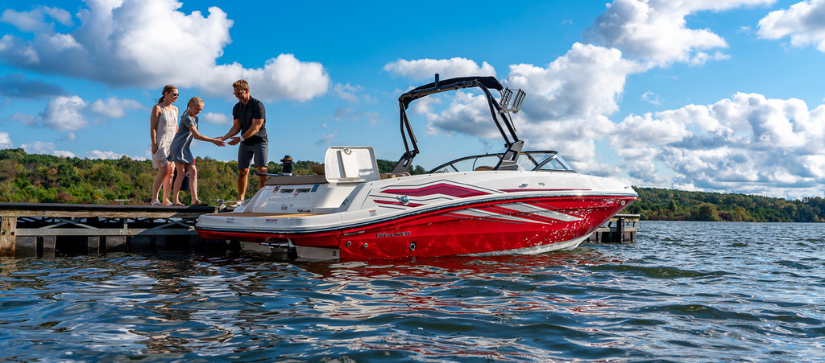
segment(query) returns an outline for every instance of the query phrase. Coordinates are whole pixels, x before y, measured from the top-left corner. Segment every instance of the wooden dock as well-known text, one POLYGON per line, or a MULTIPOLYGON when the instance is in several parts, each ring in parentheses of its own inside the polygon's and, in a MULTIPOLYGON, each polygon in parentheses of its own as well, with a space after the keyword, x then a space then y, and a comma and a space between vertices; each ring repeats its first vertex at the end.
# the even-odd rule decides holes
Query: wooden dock
POLYGON ((608 222, 601 226, 586 239, 583 243, 614 243, 635 242, 636 239, 637 225, 640 219, 640 214, 617 214, 611 218, 608 222))
POLYGON ((203 241, 193 229, 199 215, 218 212, 218 207, 174 207, 139 205, 103 205, 35 203, 0 203, 0 256, 22 257, 39 256, 52 256, 56 254, 101 254, 109 252, 126 252, 151 251, 168 249, 197 251, 209 248, 211 244, 226 245, 225 241, 203 241))

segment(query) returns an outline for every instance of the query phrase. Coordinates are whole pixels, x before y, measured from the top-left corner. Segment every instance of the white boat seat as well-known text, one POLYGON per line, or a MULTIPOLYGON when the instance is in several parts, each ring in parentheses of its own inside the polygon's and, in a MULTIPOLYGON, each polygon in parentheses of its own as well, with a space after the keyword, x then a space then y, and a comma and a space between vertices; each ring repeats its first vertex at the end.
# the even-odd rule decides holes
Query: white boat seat
POLYGON ((325 165, 323 164, 316 164, 311 166, 311 169, 315 174, 320 175, 325 175, 325 165))

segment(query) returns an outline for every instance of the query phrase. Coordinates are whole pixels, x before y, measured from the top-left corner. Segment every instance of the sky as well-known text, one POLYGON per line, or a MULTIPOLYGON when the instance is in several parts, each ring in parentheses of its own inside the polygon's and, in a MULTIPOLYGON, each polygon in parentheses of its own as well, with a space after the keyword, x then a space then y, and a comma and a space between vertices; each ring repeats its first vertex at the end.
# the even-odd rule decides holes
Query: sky
MULTIPOLYGON (((505 87, 526 91, 523 107, 512 117, 526 150, 556 150, 580 173, 617 178, 636 186, 712 192, 743 193, 795 199, 825 195, 825 1, 730 0, 502 1, 317 1, 313 2, 194 0, 37 0, 26 2, 0 1, 0 148, 22 148, 31 153, 84 158, 151 159, 150 111, 167 83, 177 86, 181 95, 176 105, 182 112, 191 96, 205 99, 199 131, 210 138, 225 135, 232 125, 232 82, 242 78, 250 82, 250 95, 265 102, 270 162, 289 154, 295 160, 321 161, 330 146, 373 146, 379 159, 398 160, 404 151, 399 125, 398 95, 433 80, 435 72, 443 79, 476 75, 497 77, 505 87)), ((477 88, 428 97, 412 104, 409 113, 421 151, 413 163, 428 169, 461 156, 504 151, 504 142, 491 120, 484 98, 477 88)), ((237 159, 237 146, 220 147, 195 141, 192 154, 227 161, 237 159)))

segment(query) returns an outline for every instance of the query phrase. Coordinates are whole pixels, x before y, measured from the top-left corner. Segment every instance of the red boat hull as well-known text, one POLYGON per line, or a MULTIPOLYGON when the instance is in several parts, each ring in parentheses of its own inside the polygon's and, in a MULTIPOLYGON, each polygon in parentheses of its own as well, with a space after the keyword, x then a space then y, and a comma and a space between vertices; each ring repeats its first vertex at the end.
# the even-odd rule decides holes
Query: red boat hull
POLYGON ((226 239, 236 239, 248 241, 264 241, 268 239, 290 239, 295 246, 338 249, 341 260, 395 259, 399 258, 504 253, 527 253, 531 251, 551 250, 554 244, 560 244, 585 237, 636 199, 632 197, 572 196, 560 197, 532 198, 528 200, 496 200, 402 216, 396 219, 330 231, 310 233, 293 233, 254 231, 198 230, 201 238, 226 239))

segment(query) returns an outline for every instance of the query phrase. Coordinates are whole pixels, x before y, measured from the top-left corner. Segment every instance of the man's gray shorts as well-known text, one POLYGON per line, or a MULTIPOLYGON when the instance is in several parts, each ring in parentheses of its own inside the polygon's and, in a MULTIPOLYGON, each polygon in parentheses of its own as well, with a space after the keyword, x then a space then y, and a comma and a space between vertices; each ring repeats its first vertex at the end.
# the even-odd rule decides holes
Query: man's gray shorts
POLYGON ((242 143, 239 144, 238 159, 238 169, 248 169, 252 160, 254 154, 254 162, 257 167, 267 167, 268 161, 268 142, 262 142, 249 146, 245 145, 242 143))

